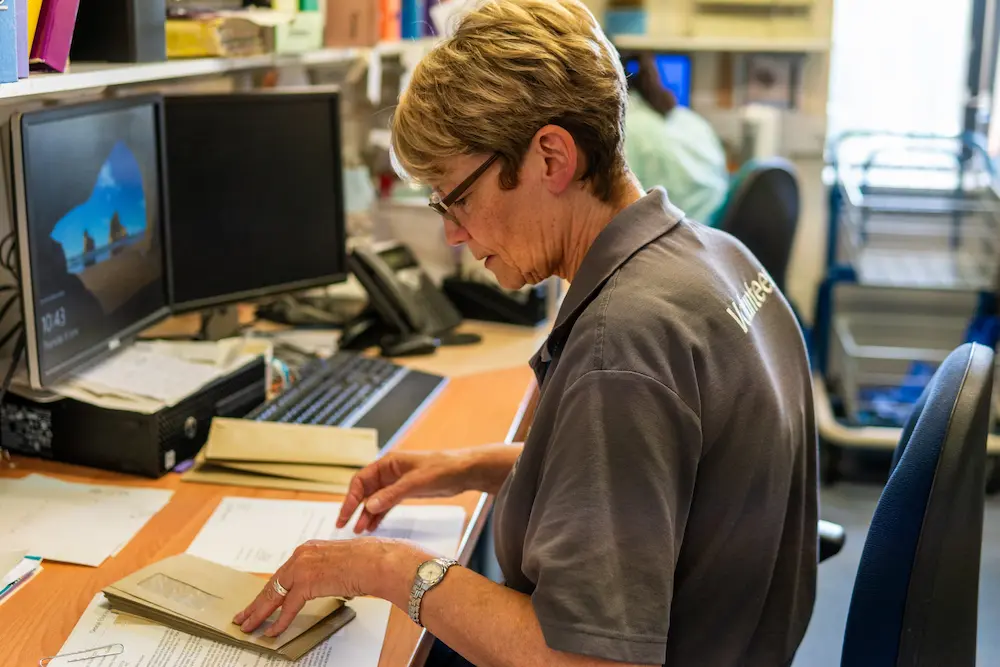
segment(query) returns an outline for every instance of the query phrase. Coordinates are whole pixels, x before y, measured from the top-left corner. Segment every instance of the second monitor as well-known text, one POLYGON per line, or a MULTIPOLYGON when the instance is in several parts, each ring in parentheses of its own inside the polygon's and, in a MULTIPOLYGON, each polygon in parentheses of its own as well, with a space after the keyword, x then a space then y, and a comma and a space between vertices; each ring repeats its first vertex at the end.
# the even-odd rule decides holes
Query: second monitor
POLYGON ((328 89, 309 91, 262 91, 235 94, 174 96, 166 98, 166 126, 169 185, 168 259, 171 265, 171 302, 176 310, 194 310, 338 282, 346 278, 344 205, 342 187, 339 94, 328 89))

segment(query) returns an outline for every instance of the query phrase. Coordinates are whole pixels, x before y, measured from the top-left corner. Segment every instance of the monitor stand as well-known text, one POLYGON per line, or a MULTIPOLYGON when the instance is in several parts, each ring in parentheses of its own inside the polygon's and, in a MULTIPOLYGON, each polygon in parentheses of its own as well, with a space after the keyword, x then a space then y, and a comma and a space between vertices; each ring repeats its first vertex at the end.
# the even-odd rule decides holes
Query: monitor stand
POLYGON ((226 338, 238 336, 241 330, 238 308, 235 304, 208 309, 202 312, 202 324, 199 339, 206 341, 216 341, 226 338))

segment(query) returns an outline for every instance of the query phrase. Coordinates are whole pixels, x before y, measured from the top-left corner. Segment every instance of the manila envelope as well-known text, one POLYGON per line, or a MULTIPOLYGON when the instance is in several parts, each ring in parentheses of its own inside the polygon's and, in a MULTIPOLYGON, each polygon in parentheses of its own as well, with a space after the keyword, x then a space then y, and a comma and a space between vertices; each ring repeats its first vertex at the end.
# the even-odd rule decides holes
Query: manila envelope
POLYGON ((378 435, 374 429, 333 427, 329 426, 295 424, 214 417, 204 451, 209 463, 217 460, 262 463, 304 464, 361 467, 373 462, 379 455, 378 435))
POLYGON ((350 477, 339 472, 350 470, 352 475, 357 470, 326 466, 302 466, 315 469, 315 479, 302 479, 281 475, 283 464, 245 464, 225 461, 215 462, 206 462, 203 451, 195 459, 195 465, 182 475, 182 481, 186 482, 259 488, 338 494, 347 494, 350 477), (330 472, 329 481, 323 481, 326 470, 330 472), (274 474, 270 474, 270 468, 275 468, 274 474), (344 476, 348 481, 339 482, 344 476), (248 469, 259 467, 260 471, 248 469))
POLYGON ((155 563, 104 589, 103 593, 114 610, 148 619, 194 635, 228 643, 270 655, 296 660, 353 619, 355 614, 340 599, 326 598, 309 601, 287 630, 276 638, 264 637, 263 632, 278 616, 273 616, 252 634, 245 634, 232 622, 232 618, 255 598, 267 581, 262 578, 182 553, 155 563))

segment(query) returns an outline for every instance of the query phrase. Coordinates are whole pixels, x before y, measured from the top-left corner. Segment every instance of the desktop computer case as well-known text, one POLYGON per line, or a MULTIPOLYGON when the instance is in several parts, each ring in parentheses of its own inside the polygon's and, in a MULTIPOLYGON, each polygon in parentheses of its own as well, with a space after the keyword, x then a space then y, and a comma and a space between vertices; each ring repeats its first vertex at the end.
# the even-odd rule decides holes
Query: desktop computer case
POLYGON ((38 402, 8 392, 0 413, 0 445, 15 453, 154 478, 162 476, 179 463, 193 457, 206 441, 212 417, 242 417, 266 399, 266 365, 261 357, 214 382, 176 405, 151 415, 107 409, 71 399, 62 399, 51 402, 38 402))

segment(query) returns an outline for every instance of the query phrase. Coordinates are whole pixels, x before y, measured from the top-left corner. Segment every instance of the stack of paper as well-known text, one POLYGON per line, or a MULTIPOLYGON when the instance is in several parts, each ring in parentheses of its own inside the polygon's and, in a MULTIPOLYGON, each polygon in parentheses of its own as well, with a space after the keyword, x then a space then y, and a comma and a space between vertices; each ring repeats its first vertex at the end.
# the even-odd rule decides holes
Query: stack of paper
POLYGON ((228 375, 262 355, 269 357, 272 345, 266 340, 254 339, 226 339, 218 342, 189 342, 159 341, 139 342, 124 348, 115 355, 56 386, 54 390, 56 394, 111 409, 151 414, 180 402, 208 384, 228 375))
MULTIPOLYGON (((282 565, 299 545, 310 540, 333 540, 354 538, 350 523, 343 529, 335 528, 341 503, 225 497, 186 552, 245 572, 272 573, 282 565)), ((414 541, 433 553, 449 557, 456 557, 465 522, 465 511, 459 506, 403 505, 390 510, 374 535, 384 537, 414 541)))
POLYGON ((41 571, 41 559, 35 556, 28 556, 24 550, 11 552, 0 552, 0 604, 7 600, 17 590, 29 581, 41 571))
POLYGON ((322 598, 307 602, 288 628, 277 637, 266 637, 263 633, 278 616, 273 616, 252 634, 245 634, 232 620, 234 616, 248 606, 257 596, 266 582, 260 578, 191 556, 182 554, 153 564, 106 588, 103 592, 113 610, 147 619, 189 634, 254 650, 269 656, 297 660, 353 619, 356 613, 337 598, 322 598))
POLYGON ((107 667, 113 664, 119 667, 133 667, 150 664, 164 667, 377 667, 392 605, 387 602, 368 598, 356 598, 349 603, 357 615, 355 619, 296 662, 265 660, 254 651, 193 636, 128 615, 113 612, 102 594, 98 594, 90 603, 58 654, 67 656, 65 662, 54 661, 49 664, 70 667, 107 667), (110 646, 120 647, 122 652, 115 662, 71 662, 70 654, 110 646), (150 656, 155 656, 155 662, 150 663, 150 656))
POLYGON ((195 467, 184 475, 183 481, 333 493, 345 493, 352 477, 361 467, 375 460, 379 450, 377 432, 371 429, 294 424, 238 419, 214 418, 205 447, 197 458, 195 467))
POLYGON ((145 524, 153 516, 169 502, 172 492, 167 490, 70 483, 36 474, 19 479, 0 479, 0 543, 6 548, 18 548, 45 559, 98 567, 107 558, 117 554, 145 524))

